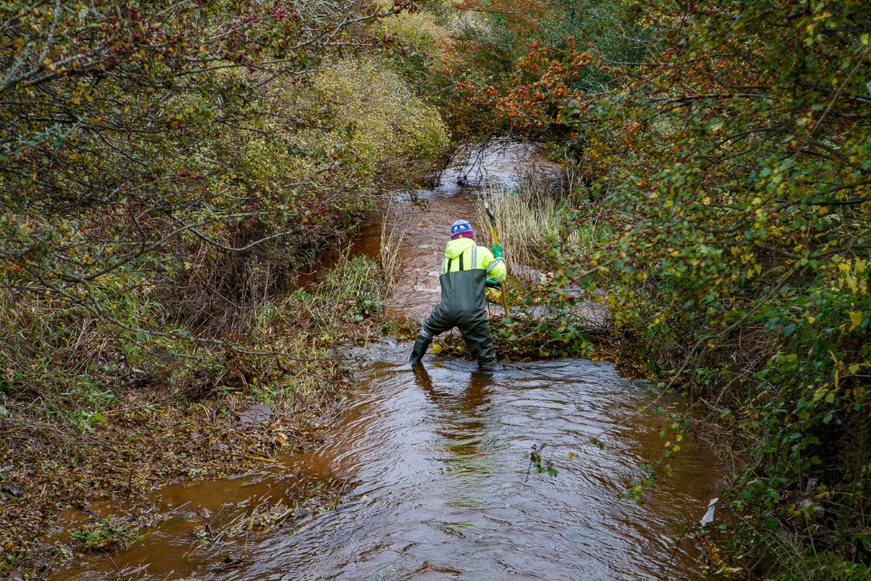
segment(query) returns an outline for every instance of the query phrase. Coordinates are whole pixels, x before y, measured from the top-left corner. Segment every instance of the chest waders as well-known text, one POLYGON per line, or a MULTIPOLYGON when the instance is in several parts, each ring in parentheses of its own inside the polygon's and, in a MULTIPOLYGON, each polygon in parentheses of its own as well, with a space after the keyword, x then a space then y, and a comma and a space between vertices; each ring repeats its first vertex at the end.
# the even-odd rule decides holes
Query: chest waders
POLYGON ((492 371, 495 365, 496 357, 486 309, 485 286, 487 275, 485 270, 477 268, 477 248, 473 248, 471 269, 464 269, 464 255, 460 255, 457 259, 445 259, 444 272, 440 277, 441 300, 426 320, 413 348, 411 362, 415 364, 419 363, 434 337, 455 327, 459 328, 463 336, 468 352, 477 360, 480 371, 492 371), (454 260, 459 261, 459 271, 451 271, 454 260))

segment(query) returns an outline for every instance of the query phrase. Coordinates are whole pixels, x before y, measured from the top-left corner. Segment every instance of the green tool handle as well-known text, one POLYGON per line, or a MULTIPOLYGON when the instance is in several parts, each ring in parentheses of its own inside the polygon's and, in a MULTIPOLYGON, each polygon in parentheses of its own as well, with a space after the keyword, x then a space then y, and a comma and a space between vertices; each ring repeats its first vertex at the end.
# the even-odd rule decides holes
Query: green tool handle
POLYGON ((489 204, 485 204, 485 210, 488 216, 491 226, 494 246, 495 245, 499 244, 498 237, 498 233, 496 223, 496 218, 489 204))

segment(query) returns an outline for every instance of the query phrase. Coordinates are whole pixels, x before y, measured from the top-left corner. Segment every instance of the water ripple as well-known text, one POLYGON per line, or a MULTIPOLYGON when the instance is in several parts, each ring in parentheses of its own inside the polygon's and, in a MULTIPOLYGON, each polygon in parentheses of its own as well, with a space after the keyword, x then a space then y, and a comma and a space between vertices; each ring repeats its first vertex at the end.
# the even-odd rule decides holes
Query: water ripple
POLYGON ((251 548, 253 564, 238 578, 377 579, 460 577, 464 579, 495 579, 510 574, 532 579, 657 579, 668 567, 676 578, 702 578, 694 548, 685 543, 668 563, 687 516, 702 513, 715 480, 707 469, 713 461, 704 450, 692 447, 674 462, 675 476, 655 486, 640 506, 620 496, 645 463, 657 460, 661 452, 658 415, 635 413, 648 399, 644 385, 622 380, 610 364, 568 360, 505 367, 489 379, 469 373, 465 363, 431 364, 426 372, 414 373, 405 366, 372 364, 362 378, 372 389, 361 395, 318 454, 329 459, 339 476, 361 482, 338 510, 322 514, 302 530, 274 535, 251 548), (556 479, 531 471, 524 456, 532 444, 545 444, 544 457, 560 471, 556 479), (603 436, 604 450, 587 444, 587 440, 620 422, 624 424, 603 436))

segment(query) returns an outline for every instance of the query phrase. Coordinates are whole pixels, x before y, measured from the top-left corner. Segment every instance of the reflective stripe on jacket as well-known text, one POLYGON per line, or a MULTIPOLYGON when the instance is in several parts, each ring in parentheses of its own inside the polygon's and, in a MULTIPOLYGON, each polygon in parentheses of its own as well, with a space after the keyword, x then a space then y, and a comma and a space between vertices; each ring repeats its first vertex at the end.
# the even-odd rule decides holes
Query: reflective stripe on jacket
POLYGON ((442 274, 477 269, 484 270, 488 278, 501 282, 505 280, 508 271, 502 259, 496 259, 490 250, 483 246, 479 246, 470 238, 459 238, 449 241, 446 247, 442 268, 442 274))

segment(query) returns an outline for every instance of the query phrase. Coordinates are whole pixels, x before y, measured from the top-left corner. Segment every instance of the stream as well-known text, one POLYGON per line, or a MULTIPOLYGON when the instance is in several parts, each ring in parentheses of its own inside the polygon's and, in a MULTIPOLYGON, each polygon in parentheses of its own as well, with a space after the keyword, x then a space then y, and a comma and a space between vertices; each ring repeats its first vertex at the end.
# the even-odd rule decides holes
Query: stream
MULTIPOLYGON (((478 375, 471 361, 427 355, 423 369, 412 371, 407 363, 411 344, 387 337, 352 354, 361 362, 356 387, 344 414, 329 428, 322 446, 310 452, 287 455, 266 477, 246 477, 169 486, 156 493, 160 505, 180 512, 142 541, 119 554, 95 556, 54 579, 154 578, 265 579, 594 579, 705 579, 701 551, 683 531, 702 517, 710 498, 717 496, 722 471, 712 453, 690 437, 672 462, 673 474, 647 489, 640 504, 622 497, 643 466, 660 460, 664 446, 658 434, 671 420, 652 410, 639 412, 653 401, 647 383, 622 379, 611 363, 567 360, 501 365, 492 377, 478 375), (247 536, 228 551, 197 550, 193 531, 225 505, 265 499, 274 504, 309 485, 342 486, 341 501, 331 510, 308 512, 303 508, 284 524, 247 536), (558 470, 558 476, 536 473, 524 456, 534 445, 546 444, 541 456, 558 470), (604 446, 592 446, 588 440, 598 436, 604 446)), ((422 320, 438 300, 438 268, 447 230, 454 219, 473 218, 474 184, 485 178, 499 179, 507 188, 516 185, 521 169, 547 167, 531 147, 516 143, 488 148, 474 168, 461 164, 445 172, 438 187, 418 193, 426 204, 395 203, 389 220, 400 222, 407 235, 399 284, 387 307, 389 316, 422 320)), ((381 222, 363 228, 354 252, 377 253, 381 222)), ((657 403, 668 409, 675 401, 663 400, 657 403)))

